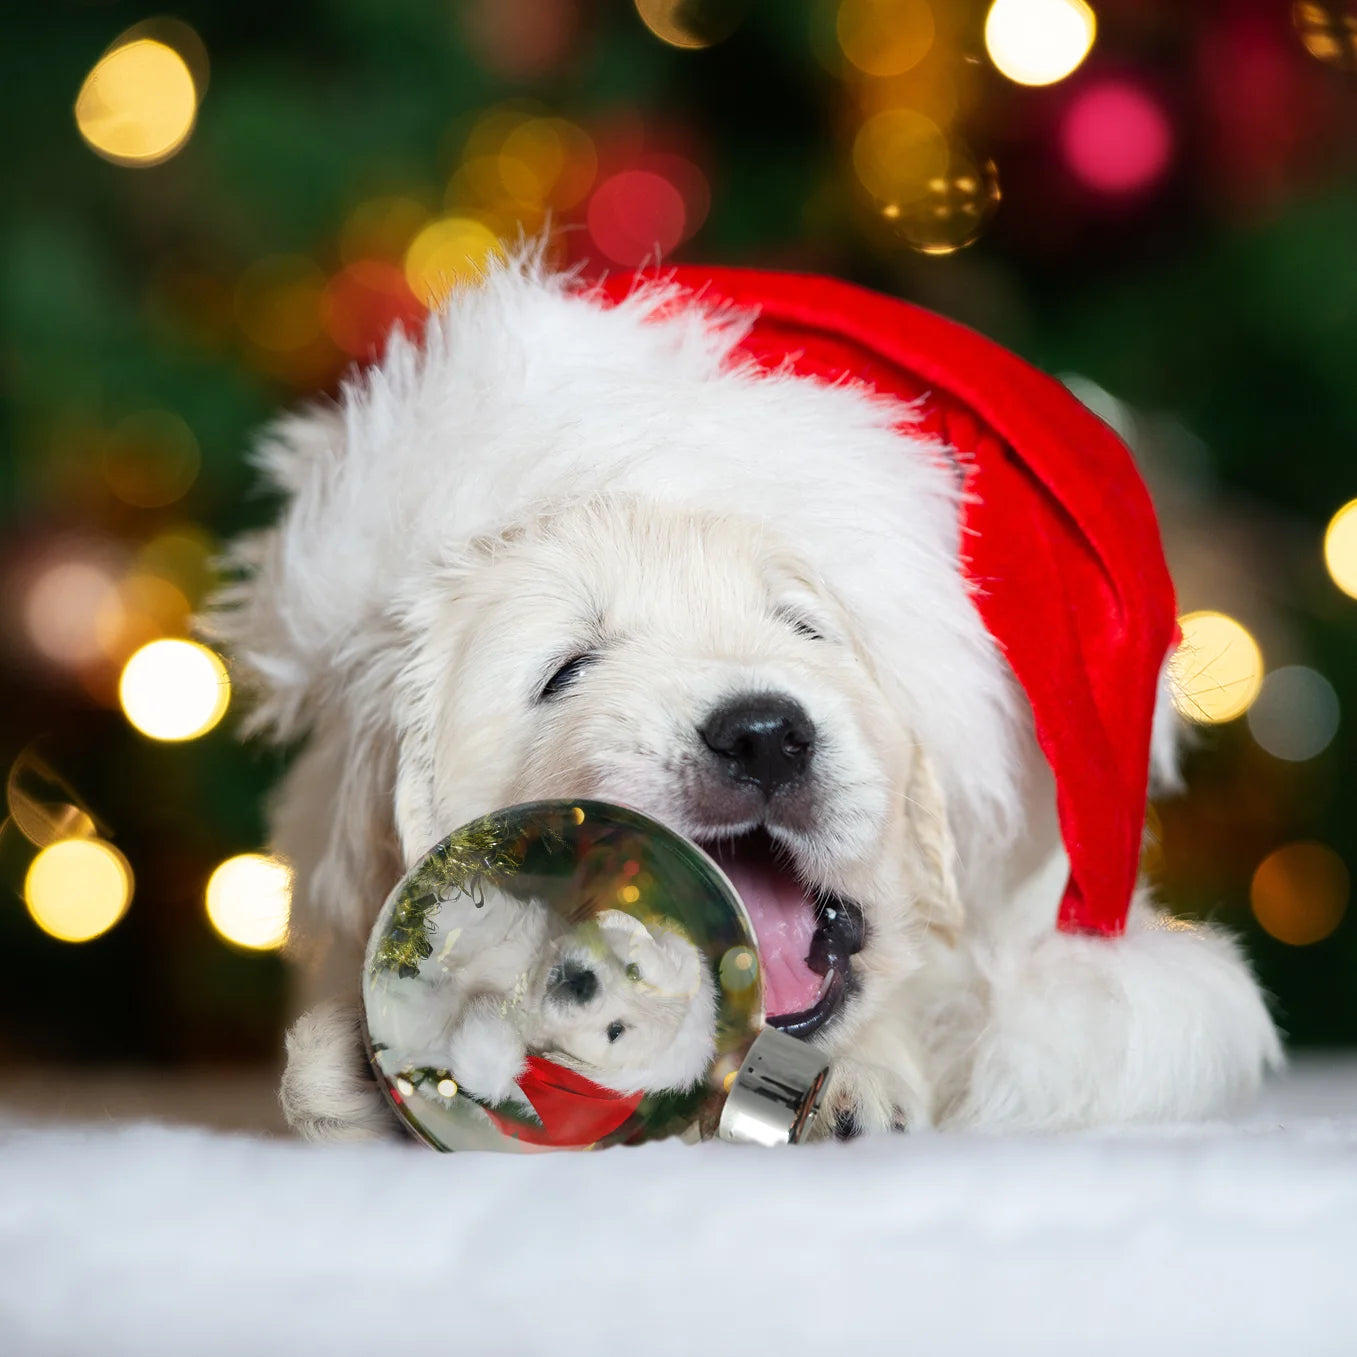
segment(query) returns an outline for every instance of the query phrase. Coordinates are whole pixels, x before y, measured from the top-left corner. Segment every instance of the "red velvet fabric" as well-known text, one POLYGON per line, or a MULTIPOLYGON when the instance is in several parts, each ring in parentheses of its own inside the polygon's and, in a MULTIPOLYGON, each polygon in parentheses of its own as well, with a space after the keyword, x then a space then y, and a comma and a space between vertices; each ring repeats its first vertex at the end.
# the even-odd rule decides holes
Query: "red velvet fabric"
POLYGON ((586 1147, 619 1129, 638 1107, 643 1095, 639 1093, 621 1094, 602 1087, 574 1071, 536 1055, 527 1057, 525 1073, 518 1080, 518 1086, 539 1117, 542 1126, 534 1126, 489 1112, 491 1119, 506 1135, 532 1144, 560 1148, 586 1147))
MULTIPOLYGON (((963 513, 963 561, 981 617, 1005 654, 1033 709, 1037 739, 1054 772, 1062 836, 1070 861, 1070 879, 1057 917, 1061 930, 1114 935, 1123 931, 1138 865, 1146 804, 1151 725, 1160 668, 1176 635, 1175 602, 1152 505, 1128 450, 1109 428, 1056 381, 964 326, 898 300, 827 278, 752 270, 685 267, 662 273, 711 304, 757 308, 758 317, 741 348, 757 364, 831 381, 847 377, 905 401, 925 397, 921 429, 955 448, 968 491, 963 513)), ((635 287, 634 276, 605 279, 603 295, 617 301, 635 287)))

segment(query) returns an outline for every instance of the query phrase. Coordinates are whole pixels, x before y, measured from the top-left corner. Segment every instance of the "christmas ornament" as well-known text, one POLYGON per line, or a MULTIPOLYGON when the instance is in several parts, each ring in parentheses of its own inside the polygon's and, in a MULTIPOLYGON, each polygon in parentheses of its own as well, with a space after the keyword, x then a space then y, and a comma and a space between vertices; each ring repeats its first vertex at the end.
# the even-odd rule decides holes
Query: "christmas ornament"
POLYGON ((637 811, 593 801, 546 801, 499 810, 456 831, 418 862, 387 899, 370 937, 363 977, 366 1040, 376 1077, 408 1128, 434 1148, 524 1151, 629 1144, 670 1136, 791 1144, 803 1137, 814 1117, 826 1073, 825 1059, 807 1043, 764 1025, 763 983, 756 939, 741 900, 716 864, 697 846, 637 811))

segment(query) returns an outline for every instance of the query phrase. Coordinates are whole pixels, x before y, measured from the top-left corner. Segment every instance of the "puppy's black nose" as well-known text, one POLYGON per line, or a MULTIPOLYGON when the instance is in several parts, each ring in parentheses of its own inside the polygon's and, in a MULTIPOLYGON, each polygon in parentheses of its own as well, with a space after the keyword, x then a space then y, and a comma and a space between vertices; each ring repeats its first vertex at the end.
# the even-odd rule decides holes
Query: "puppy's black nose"
POLYGON ((556 970, 549 982, 549 989, 556 998, 578 1004, 588 1003, 598 991, 598 980, 594 971, 575 962, 567 961, 556 970))
POLYGON ((769 794, 806 773, 814 748, 814 727, 804 710, 789 698, 767 695, 739 697, 716 709, 699 731, 706 745, 723 760, 736 780, 753 783, 769 794))

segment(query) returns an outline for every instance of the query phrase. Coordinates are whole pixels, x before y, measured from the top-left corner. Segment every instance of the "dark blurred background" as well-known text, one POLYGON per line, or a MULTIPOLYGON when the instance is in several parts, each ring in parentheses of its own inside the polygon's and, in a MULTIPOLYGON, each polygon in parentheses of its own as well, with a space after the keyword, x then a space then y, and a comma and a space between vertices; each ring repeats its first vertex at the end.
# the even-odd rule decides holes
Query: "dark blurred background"
POLYGON ((548 230, 554 258, 623 268, 657 256, 833 272, 954 315, 1057 374, 1132 443, 1160 502, 1188 637, 1177 670, 1197 733, 1187 797, 1155 807, 1146 857, 1175 909, 1225 920, 1243 934, 1294 1046, 1357 1044, 1357 927, 1345 914, 1357 833, 1357 510, 1357 340, 1357 4, 1266 0, 742 0, 232 0, 184 0, 170 16, 99 0, 7 5, 0 84, 5 172, 0 245, 0 349, 4 442, 0 466, 0 771, 7 775, 0 844, 0 1065, 35 1100, 164 1086, 168 1070, 214 1070, 218 1090, 276 1061, 290 984, 280 953, 287 873, 264 855, 263 801, 281 762, 239 743, 226 670, 185 641, 223 539, 269 516, 245 460, 252 435, 275 410, 327 390, 506 240, 548 230))

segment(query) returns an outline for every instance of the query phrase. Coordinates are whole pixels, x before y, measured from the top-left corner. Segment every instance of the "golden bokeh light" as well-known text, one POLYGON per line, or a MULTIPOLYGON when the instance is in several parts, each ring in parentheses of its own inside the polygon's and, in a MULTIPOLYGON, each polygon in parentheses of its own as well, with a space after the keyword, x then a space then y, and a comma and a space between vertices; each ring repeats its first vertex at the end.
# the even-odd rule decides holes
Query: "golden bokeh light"
POLYGON ((1181 716, 1200 724, 1220 724, 1241 716, 1255 700, 1263 682, 1264 662, 1258 644, 1242 624, 1223 613, 1209 610, 1190 613, 1179 619, 1184 638, 1170 661, 1169 673, 1174 704, 1181 716))
POLYGON ((275 858, 259 854, 247 853, 230 858, 216 868, 208 881, 205 900, 208 919, 215 931, 228 942, 250 950, 276 950, 286 941, 290 912, 292 874, 286 864, 275 858))
POLYGON ((39 573, 28 588, 24 604, 24 615, 27 630, 34 646, 43 656, 60 664, 78 667, 94 662, 101 657, 100 620, 117 599, 116 582, 98 565, 90 561, 70 560, 53 563, 39 573))
POLYGON ((1331 848, 1317 842, 1290 843, 1268 855, 1254 872, 1250 892, 1251 907, 1260 925, 1275 939, 1294 946, 1312 945, 1329 936, 1340 924, 1348 904, 1350 881, 1346 864, 1331 848))
POLYGON ((430 306, 437 305, 457 284, 477 281, 488 259, 501 249, 499 239, 484 223, 473 218, 453 216, 435 220, 418 233, 407 250, 404 265, 407 282, 415 296, 430 306))
POLYGON ((997 208, 1001 197, 996 167, 992 160, 978 162, 966 152, 953 150, 946 173, 927 180, 923 194, 908 203, 889 202, 882 206, 882 215, 896 235, 911 248, 923 254, 941 256, 952 254, 974 242, 980 235, 997 208))
POLYGON ((1357 12, 1347 0, 1298 0, 1292 6, 1292 22, 1303 46, 1315 58, 1335 68, 1349 72, 1357 71, 1357 12))
POLYGON ((117 498, 134 507, 157 508, 170 504, 184 495, 196 479, 201 461, 198 443, 191 430, 182 418, 168 411, 149 410, 130 415, 119 423, 106 442, 102 452, 102 470, 106 482, 117 498))
POLYGON ((1357 498, 1343 505, 1329 522, 1324 539, 1324 556, 1327 569, 1336 586, 1349 596, 1357 598, 1357 498))
POLYGON ((647 28, 660 40, 673 47, 690 50, 705 48, 722 40, 737 28, 747 6, 742 0, 634 0, 638 15, 647 28))
POLYGON ((189 66, 178 52, 164 43, 147 38, 138 38, 115 47, 100 59, 83 83, 75 103, 75 118, 81 135, 97 154, 119 165, 148 166, 163 162, 178 151, 188 139, 196 118, 198 94, 189 66))
POLYGON ((345 221, 339 237, 340 259, 347 264, 373 259, 400 260, 413 236, 428 222, 430 214, 425 206, 413 198, 398 196, 387 196, 369 200, 356 206, 345 221))
POLYGON ((275 255, 258 260, 243 273, 236 288, 235 307, 237 322, 246 338, 261 349, 288 354, 304 349, 322 335, 321 301, 326 281, 325 275, 313 261, 302 255, 275 255))
POLYGON ((860 127, 852 149, 853 165, 859 179, 870 194, 882 204, 903 206, 925 196, 931 181, 946 177, 949 163, 949 150, 946 137, 936 123, 921 113, 910 109, 889 109, 873 115, 860 127))
POLYGON ((136 729, 151 738, 163 741, 183 741, 201 736, 217 725, 229 706, 230 682, 222 661, 210 649, 188 640, 162 639, 147 644, 134 653, 123 668, 119 684, 119 699, 126 718, 136 729))
POLYGON ((95 838, 65 839, 42 849, 32 861, 24 880, 24 897, 29 912, 37 925, 51 936, 66 942, 86 942, 110 930, 123 916, 131 898, 133 883, 132 873, 124 857, 112 845, 95 838))
POLYGON ((173 585, 190 604, 196 606, 216 578, 213 561, 219 545, 206 530, 194 523, 180 523, 167 528, 145 543, 136 554, 136 572, 160 578, 173 585))
POLYGON ((836 27, 839 44, 847 60, 864 74, 875 77, 891 77, 900 75, 916 66, 927 54, 933 43, 935 32, 933 13, 926 0, 841 0, 837 13, 836 27))
POLYGON ((518 124, 503 140, 496 161, 498 176, 506 193, 514 202, 536 207, 564 211, 576 206, 587 196, 597 174, 597 156, 591 139, 581 128, 563 118, 532 118, 518 124))
POLYGON ((986 17, 984 35, 986 48, 995 68, 1015 83, 1030 86, 1049 85, 1067 77, 1081 64, 1093 46, 1096 35, 1096 16, 1085 0, 994 0, 986 17))
POLYGON ((113 599, 99 616, 97 627, 101 651, 106 659, 121 666, 130 655, 151 641, 187 633, 191 609, 190 601, 175 585, 156 575, 133 573, 122 580, 113 599))
POLYGON ((6 778, 5 801, 10 821, 34 847, 43 848, 62 840, 94 837, 96 830, 95 823, 72 788, 32 747, 22 751, 15 759, 6 778))

